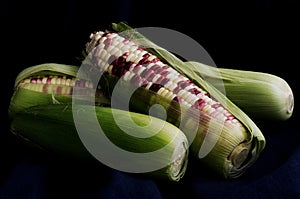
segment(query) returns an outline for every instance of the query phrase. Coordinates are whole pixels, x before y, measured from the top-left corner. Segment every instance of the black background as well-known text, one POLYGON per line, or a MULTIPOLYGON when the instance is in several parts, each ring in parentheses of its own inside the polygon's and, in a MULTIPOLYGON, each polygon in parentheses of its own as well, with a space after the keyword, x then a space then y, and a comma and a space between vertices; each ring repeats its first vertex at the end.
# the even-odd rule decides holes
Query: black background
MULTIPOLYGON (((161 196, 165 198, 171 198, 172 194, 189 193, 196 197, 214 196, 214 189, 224 194, 229 193, 233 186, 243 185, 243 191, 258 192, 264 197, 263 190, 264 185, 257 186, 255 179, 259 179, 259 183, 264 183, 261 176, 270 175, 285 164, 294 153, 299 144, 299 129, 297 125, 299 115, 296 103, 293 116, 286 122, 272 122, 258 121, 269 142, 265 152, 254 167, 239 181, 235 182, 229 186, 222 182, 212 181, 202 176, 200 171, 196 174, 188 173, 185 181, 176 185, 158 181, 144 181, 138 178, 139 190, 137 195, 132 190, 138 189, 128 185, 124 179, 133 177, 118 173, 120 186, 116 186, 114 190, 107 191, 105 181, 116 182, 110 170, 104 167, 103 171, 95 174, 82 172, 81 167, 83 163, 76 165, 66 162, 55 163, 56 158, 46 156, 19 143, 9 131, 9 125, 7 117, 7 109, 11 95, 15 78, 22 69, 33 65, 50 62, 80 65, 79 59, 91 32, 99 30, 104 30, 113 22, 126 21, 133 27, 162 27, 177 30, 191 37, 200 43, 212 57, 217 66, 272 73, 285 79, 293 89, 296 102, 299 94, 299 74, 297 70, 299 63, 299 29, 299 6, 296 0, 277 1, 273 0, 219 1, 214 0, 210 1, 139 1, 135 0, 93 1, 67 1, 1 1, 1 38, 2 76, 1 80, 2 90, 1 121, 1 152, 0 191, 7 194, 20 193, 26 198, 36 197, 48 195, 53 196, 82 196, 89 192, 97 196, 101 193, 110 193, 112 197, 122 193, 133 198, 137 196, 144 197, 161 196), (203 195, 194 190, 205 181, 208 191, 203 195), (97 180, 97 183, 82 183, 91 180, 97 180), (158 190, 151 189, 154 185, 158 190), (12 186, 20 183, 20 186, 12 186)), ((279 195, 288 196, 287 189, 281 187, 274 192, 279 195)), ((295 177, 296 185, 300 185, 299 180, 299 171, 295 177)), ((273 176, 274 180, 279 182, 282 174, 273 176)), ((286 183, 281 186, 296 186, 286 183)), ((271 188, 266 185, 266 190, 270 192, 271 188)))

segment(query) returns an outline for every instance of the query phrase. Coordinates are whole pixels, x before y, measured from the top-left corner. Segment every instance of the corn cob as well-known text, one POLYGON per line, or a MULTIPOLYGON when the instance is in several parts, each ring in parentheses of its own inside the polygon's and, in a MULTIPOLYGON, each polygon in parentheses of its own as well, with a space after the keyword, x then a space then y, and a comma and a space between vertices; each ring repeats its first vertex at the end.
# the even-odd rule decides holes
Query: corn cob
POLYGON ((285 80, 275 75, 269 74, 267 73, 250 71, 219 68, 212 67, 198 62, 187 62, 186 64, 195 69, 195 73, 197 73, 207 81, 208 81, 217 88, 225 87, 226 96, 247 113, 251 117, 260 119, 281 120, 287 120, 292 116, 294 104, 294 99, 292 89, 285 80))
MULTIPOLYGON (((142 48, 132 41, 125 38, 114 32, 104 32, 100 31, 91 34, 91 39, 85 48, 88 54, 86 63, 90 64, 91 70, 96 70, 108 80, 101 84, 102 88, 109 88, 108 92, 113 90, 116 81, 128 86, 133 85, 139 87, 135 93, 131 97, 130 107, 135 111, 147 113, 152 104, 162 104, 168 111, 167 120, 175 125, 180 127, 187 136, 190 142, 193 154, 200 158, 203 163, 219 174, 227 178, 239 177, 258 157, 265 145, 265 141, 263 136, 257 126, 237 107, 215 89, 203 81, 203 89, 192 82, 185 76, 163 62, 157 56, 142 48), (195 139, 191 138, 191 132, 197 127, 197 134, 195 139), (216 145, 209 151, 205 151, 205 147, 209 148, 212 143, 216 145), (200 121, 193 119, 200 114, 200 121)), ((121 96, 126 93, 126 86, 120 90, 121 96)))
POLYGON ((76 78, 78 67, 76 66, 63 64, 51 63, 42 64, 29 67, 20 72, 16 78, 15 85, 14 85, 16 92, 13 93, 10 104, 9 109, 9 114, 11 118, 16 113, 24 110, 27 108, 34 106, 38 106, 50 104, 71 104, 72 100, 72 96, 74 87, 76 87, 78 98, 83 95, 82 100, 86 100, 88 98, 85 96, 93 96, 96 94, 96 103, 98 105, 105 106, 109 105, 110 102, 103 96, 101 88, 96 85, 93 85, 93 83, 87 79, 80 79, 76 78), (92 92, 95 87, 97 87, 95 94, 92 92), (44 95, 39 94, 44 92, 44 95))
MULTIPOLYGON (((90 127, 89 131, 91 138, 101 146, 104 141, 97 135, 97 129, 92 128, 90 111, 92 106, 82 101, 83 105, 71 106, 73 88, 77 87, 84 88, 82 95, 90 95, 89 90, 92 86, 88 80, 78 79, 74 76, 79 67, 60 64, 44 64, 36 66, 30 67, 21 72, 16 79, 16 84, 15 91, 10 104, 9 113, 11 120, 11 131, 18 136, 48 151, 71 157, 87 160, 93 159, 92 155, 88 152, 78 136, 73 118, 72 111, 79 111, 84 114, 85 120, 81 122, 90 127)), ((114 110, 108 107, 96 106, 95 109, 98 120, 106 136, 117 146, 125 150, 137 153, 145 153, 145 159, 141 161, 138 158, 133 164, 140 165, 140 162, 148 161, 148 164, 159 165, 166 162, 165 167, 154 170, 146 174, 162 178, 167 178, 173 181, 178 181, 183 177, 187 167, 188 145, 185 135, 177 128, 173 125, 162 120, 145 115, 136 113, 129 113, 131 118, 139 125, 144 125, 151 121, 151 123, 162 127, 159 131, 151 126, 144 128, 144 131, 129 124, 122 120, 122 117, 128 117, 128 111, 114 110), (133 129, 146 139, 135 138, 123 132, 122 128, 133 129), (158 154, 152 159, 147 159, 147 153, 161 148, 165 147, 163 151, 158 154), (121 123, 116 123, 112 115, 113 110, 121 118, 121 123)), ((101 89, 97 89, 97 92, 101 93, 101 89)), ((117 165, 108 165, 113 167, 117 165)), ((102 96, 97 95, 102 99, 102 96)))

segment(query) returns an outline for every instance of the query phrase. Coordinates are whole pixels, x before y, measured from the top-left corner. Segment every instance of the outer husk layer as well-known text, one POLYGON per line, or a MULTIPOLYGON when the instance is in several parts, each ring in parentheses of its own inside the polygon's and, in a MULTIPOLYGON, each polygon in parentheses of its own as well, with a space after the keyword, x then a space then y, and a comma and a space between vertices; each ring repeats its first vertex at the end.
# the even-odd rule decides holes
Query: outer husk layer
POLYGON ((196 74, 197 73, 204 79, 217 88, 224 89, 224 94, 251 117, 266 120, 287 120, 292 116, 294 103, 293 93, 290 87, 286 81, 278 76, 266 73, 260 72, 249 71, 230 69, 212 67, 198 62, 188 62, 184 64, 190 65, 190 67, 197 68, 196 74))
MULTIPOLYGON (((31 67, 21 72, 16 81, 15 92, 11 100, 9 111, 11 122, 11 131, 21 138, 37 145, 46 150, 60 154, 82 159, 89 159, 93 158, 83 145, 78 135, 77 131, 73 118, 73 112, 77 112, 85 110, 90 110, 91 105, 83 105, 79 104, 72 108, 72 96, 55 96, 54 102, 53 95, 41 92, 29 90, 18 86, 18 84, 23 78, 27 78, 33 75, 47 75, 51 74, 60 75, 74 75, 73 71, 77 71, 77 67, 68 66, 57 64, 51 64, 50 72, 47 64, 42 65, 31 67), (69 68, 72 72, 67 72, 69 68)), ((168 160, 169 164, 163 168, 147 174, 157 176, 161 178, 167 178, 173 181, 178 181, 184 176, 187 165, 188 152, 187 145, 188 147, 187 139, 183 133, 173 125, 162 120, 146 115, 119 110, 114 110, 114 114, 117 114, 121 122, 122 127, 128 130, 133 129, 137 133, 147 138, 137 138, 129 135, 122 131, 114 120, 111 108, 95 106, 95 109, 98 120, 106 136, 117 146, 125 150, 137 153, 147 153, 166 147, 165 153, 156 157, 149 161, 158 162, 168 160), (157 132, 152 132, 158 129, 150 127, 146 127, 143 131, 130 126, 127 122, 122 120, 128 118, 128 113, 137 125, 146 125, 151 121, 157 125, 164 126, 157 132), (181 157, 178 164, 178 156, 181 157)), ((95 129, 91 129, 93 135, 86 135, 94 137, 100 146, 103 141, 96 136, 99 132, 95 129)), ((88 111, 84 121, 86 126, 92 127, 90 123, 88 111)))
MULTIPOLYGON (((120 33, 122 36, 126 37, 147 49, 176 70, 186 76, 197 85, 207 91, 210 95, 212 97, 218 101, 242 123, 248 131, 246 133, 234 132, 230 132, 217 123, 211 124, 210 126, 216 129, 220 129, 222 133, 218 135, 214 135, 214 131, 210 132, 205 131, 207 135, 200 134, 194 139, 191 147, 193 155, 194 154, 201 159, 199 160, 226 178, 232 178, 240 176, 249 167, 256 161, 265 146, 265 139, 259 128, 256 125, 244 112, 217 89, 208 82, 206 81, 197 73, 198 69, 187 64, 183 62, 175 56, 166 50, 158 46, 130 27, 125 23, 122 22, 117 24, 112 24, 113 30, 120 33), (213 142, 217 140, 217 142, 213 149, 204 157, 199 157, 199 149, 203 143, 203 136, 205 136, 208 135, 208 142, 213 142), (235 163, 237 159, 245 155, 247 155, 242 163, 235 163), (244 150, 240 150, 241 145, 248 147, 248 151, 246 154, 244 150)), ((189 127, 188 129, 182 131, 188 134, 189 127)), ((203 128, 207 128, 207 126, 201 126, 201 124, 199 129, 203 128)), ((156 103, 161 103, 159 99, 156 103)))

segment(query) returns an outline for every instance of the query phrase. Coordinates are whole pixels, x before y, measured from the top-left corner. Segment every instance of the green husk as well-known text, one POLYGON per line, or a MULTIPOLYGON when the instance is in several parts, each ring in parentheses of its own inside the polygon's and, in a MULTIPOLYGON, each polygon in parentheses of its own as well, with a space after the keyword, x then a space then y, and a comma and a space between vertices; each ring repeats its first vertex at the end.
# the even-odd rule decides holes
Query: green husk
MULTIPOLYGON (((240 176, 249 167, 255 162, 264 148, 266 143, 265 139, 259 128, 256 125, 244 112, 217 89, 208 82, 203 79, 199 74, 201 74, 198 68, 193 65, 187 64, 183 62, 175 56, 166 50, 156 45, 125 23, 122 22, 117 24, 113 22, 112 27, 114 31, 119 32, 122 36, 126 37, 145 48, 167 63, 176 70, 187 77, 197 85, 208 92, 212 97, 218 101, 240 121, 248 131, 244 133, 240 132, 230 132, 217 123, 210 125, 210 127, 214 128, 209 134, 208 142, 217 142, 213 149, 204 157, 200 157, 199 153, 199 149, 203 143, 203 140, 206 135, 198 134, 191 146, 192 153, 199 157, 201 162, 222 175, 227 178, 232 178, 240 176), (242 158, 244 162, 235 161, 246 155, 247 157, 242 158), (217 132, 221 130, 223 132, 219 135, 217 132), (228 151, 232 152, 228 157, 228 151), (249 150, 246 154, 244 149, 249 150)), ((207 128, 200 125, 199 129, 201 132, 201 128, 207 128)), ((183 130, 186 134, 188 133, 183 130)))
MULTIPOLYGON (((28 141, 39 147, 52 153, 82 160, 96 159, 87 149, 83 143, 80 136, 88 137, 100 146, 104 146, 104 140, 98 135, 101 134, 92 122, 93 117, 92 110, 96 113, 97 119, 107 138, 116 146, 126 151, 141 154, 145 153, 145 158, 142 160, 137 158, 132 164, 137 166, 146 161, 150 164, 157 165, 163 162, 168 162, 164 167, 145 173, 148 175, 163 178, 167 178, 173 181, 179 181, 184 175, 187 167, 188 149, 188 144, 186 136, 175 126, 162 120, 146 115, 116 109, 112 109, 108 107, 94 106, 79 100, 82 104, 72 105, 72 96, 55 96, 55 103, 53 100, 53 95, 23 88, 19 83, 26 78, 37 75, 48 75, 53 73, 57 75, 67 74, 71 76, 76 74, 72 72, 78 69, 78 67, 72 66, 66 66, 59 64, 51 64, 51 70, 49 70, 48 64, 37 66, 33 66, 21 72, 16 80, 16 85, 14 94, 11 100, 9 111, 11 122, 11 131, 23 140, 28 141), (83 119, 77 122, 85 126, 88 130, 79 136, 77 127, 73 117, 77 112, 83 119), (136 128, 127 122, 129 116, 136 124, 145 128, 136 128), (163 150, 156 155, 148 157, 147 154, 163 148, 163 150), (125 133, 131 130, 142 137, 135 137, 125 133), (118 124, 114 121, 117 114, 118 124), (151 122, 152 126, 147 126, 151 122), (67 68, 72 69, 68 72, 67 68), (61 65, 63 70, 60 70, 61 65), (123 132, 124 129, 128 131, 123 132)), ((105 151, 97 151, 97 153, 107 153, 107 147, 105 151)), ((111 157, 115 157, 117 154, 110 153, 111 157)), ((107 165, 114 168, 113 165, 107 165)))
POLYGON ((251 117, 266 120, 287 120, 292 116, 294 103, 293 93, 289 85, 284 79, 272 74, 261 72, 250 71, 220 68, 213 67, 197 62, 187 62, 186 64, 197 69, 196 73, 217 88, 224 87, 226 96, 244 111, 251 117))
MULTIPOLYGON (((88 137, 101 146, 105 144, 101 138, 97 129, 93 127, 91 114, 89 114, 90 106, 84 105, 77 105, 75 109, 68 105, 45 105, 32 107, 16 114, 12 121, 11 126, 12 132, 23 139, 28 140, 36 144, 49 152, 74 158, 86 160, 93 158, 81 141, 78 135, 76 127, 73 118, 72 111, 78 111, 82 112, 86 111, 85 116, 84 125, 90 126, 88 137)), ((153 120, 153 124, 164 127, 154 135, 145 139, 133 137, 123 132, 119 127, 130 129, 127 123, 115 124, 112 114, 112 109, 107 107, 95 107, 96 114, 100 125, 107 137, 117 146, 125 150, 137 153, 145 153, 145 159, 142 161, 147 161, 151 164, 159 164, 168 160, 168 165, 161 169, 153 171, 148 175, 154 175, 163 178, 167 178, 173 181, 179 181, 184 175, 187 165, 187 159, 188 155, 187 142, 185 135, 177 128, 169 123, 159 119, 136 113, 130 113, 130 115, 137 124, 143 124, 153 120), (164 152, 158 154, 152 159, 147 159, 147 153, 160 149, 164 147, 164 152), (176 161, 179 155, 183 157, 178 165, 176 161)), ((151 128, 147 128, 147 131, 138 129, 134 129, 143 136, 149 136, 155 133, 151 128)), ((120 110, 114 110, 117 115, 121 117, 127 117, 129 112, 120 110)), ((139 165, 139 161, 138 157, 133 164, 139 165)), ((112 158, 115 154, 111 154, 112 158)))
MULTIPOLYGON (((70 65, 55 63, 46 63, 28 67, 21 71, 16 78, 15 83, 14 89, 15 91, 12 96, 8 111, 10 117, 13 117, 14 114, 32 106, 40 106, 50 104, 72 104, 72 95, 61 95, 54 93, 43 93, 43 95, 38 91, 33 90, 24 88, 19 86, 21 81, 27 78, 46 75, 49 76, 51 75, 56 76, 67 76, 76 77, 79 66, 70 65)), ((104 106, 110 105, 105 97, 101 94, 101 90, 97 90, 95 102, 98 104, 104 106)), ((88 99, 84 96, 82 99, 82 103, 88 99)), ((80 99, 80 96, 76 96, 77 99, 80 99)), ((89 88, 83 88, 88 89, 89 88)))

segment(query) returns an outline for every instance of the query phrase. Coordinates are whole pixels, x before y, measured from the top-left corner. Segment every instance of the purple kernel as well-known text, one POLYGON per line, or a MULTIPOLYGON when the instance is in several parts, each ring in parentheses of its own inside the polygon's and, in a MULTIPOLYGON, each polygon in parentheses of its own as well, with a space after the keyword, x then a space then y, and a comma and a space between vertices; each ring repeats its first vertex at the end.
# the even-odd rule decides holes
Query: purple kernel
POLYGON ((148 77, 149 78, 144 78, 148 81, 152 81, 152 80, 155 76, 156 75, 153 71, 148 77))
POLYGON ((197 94, 201 93, 198 89, 194 88, 190 89, 188 91, 193 94, 195 95, 199 95, 197 94))
POLYGON ((129 43, 130 41, 128 39, 124 39, 123 42, 125 45, 129 43))
POLYGON ((46 82, 47 84, 51 84, 51 79, 53 78, 48 77, 46 82))
POLYGON ((163 76, 167 76, 170 72, 166 70, 163 68, 162 67, 163 70, 160 74, 163 76))
POLYGON ((151 63, 155 63, 161 60, 159 58, 155 58, 151 60, 151 63))
MULTIPOLYGON (((168 78, 165 78, 159 83, 164 86, 165 85, 170 81, 168 78)), ((162 76, 161 75, 161 77, 162 77, 162 76)))
POLYGON ((161 68, 161 66, 160 66, 156 64, 157 65, 154 65, 150 68, 154 71, 155 71, 161 68))
POLYGON ((145 68, 147 69, 143 70, 141 74, 140 73, 141 77, 144 77, 145 78, 148 73, 149 69, 145 68))
POLYGON ((161 84, 162 80, 166 79, 165 78, 165 76, 160 76, 156 81, 157 84, 161 84))
POLYGON ((106 49, 111 45, 112 41, 112 39, 108 38, 103 42, 105 44, 104 49, 106 49))
POLYGON ((142 66, 140 65, 136 65, 133 69, 134 74, 135 73, 139 73, 138 72, 142 66))
MULTIPOLYGON (((143 77, 146 79, 149 81, 150 81, 149 78, 153 73, 154 75, 154 71, 150 69, 147 69, 149 70, 145 69, 147 70, 145 76, 143 77)), ((152 78, 153 78, 153 77, 152 76, 152 78)))
POLYGON ((217 109, 217 108, 221 106, 220 104, 216 103, 217 104, 213 104, 212 107, 213 108, 217 109))
POLYGON ((179 86, 177 86, 173 91, 174 94, 176 94, 181 90, 183 89, 179 86))
POLYGON ((162 86, 159 84, 155 84, 155 83, 151 85, 149 89, 150 90, 155 92, 159 92, 158 91, 162 86))
POLYGON ((130 81, 131 81, 131 83, 138 85, 139 85, 139 84, 142 80, 142 79, 139 75, 135 74, 130 81))
POLYGON ((30 81, 30 83, 36 83, 37 82, 37 78, 32 78, 30 81))
POLYGON ((147 59, 148 58, 150 57, 150 54, 148 53, 144 54, 143 57, 147 59))

